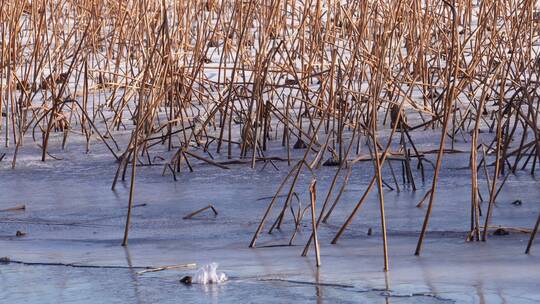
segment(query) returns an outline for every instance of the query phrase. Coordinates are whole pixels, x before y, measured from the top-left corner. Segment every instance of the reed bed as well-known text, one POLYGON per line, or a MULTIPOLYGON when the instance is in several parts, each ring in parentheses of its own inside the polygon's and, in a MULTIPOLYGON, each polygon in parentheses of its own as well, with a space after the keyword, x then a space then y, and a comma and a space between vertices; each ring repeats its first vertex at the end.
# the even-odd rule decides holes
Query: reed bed
MULTIPOLYGON (((0 157, 15 169, 18 155, 28 144, 39 145, 41 161, 56 161, 50 150, 50 137, 60 137, 64 148, 74 136, 85 139, 87 151, 94 144, 103 144, 118 164, 111 189, 130 172, 131 190, 123 245, 127 245, 137 168, 141 166, 163 166, 163 174, 176 179, 181 169, 193 171, 201 161, 224 171, 236 164, 250 171, 259 163, 277 168, 276 162, 287 163, 290 171, 269 204, 250 243, 252 248, 270 220, 269 232, 280 228, 289 212, 293 218, 292 244, 306 210, 311 214, 312 234, 302 253, 306 256, 313 241, 318 265, 321 257, 316 229, 330 217, 348 183, 353 167, 365 162, 374 169, 371 181, 331 243, 336 243, 353 220, 374 187, 378 195, 385 270, 389 269, 384 198, 385 189, 416 192, 418 179, 431 178, 431 186, 417 206, 427 208, 415 254, 420 254, 432 211, 436 212, 436 195, 443 159, 451 153, 468 153, 471 184, 469 241, 486 241, 496 199, 508 177, 520 170, 535 175, 540 158, 539 122, 540 14, 536 1, 405 0, 368 1, 274 0, 141 1, 5 0, 0 3, 0 78, 1 142, 7 152, 0 157), (299 175, 307 170, 313 174, 307 207, 302 209, 297 192, 299 175), (335 168, 335 176, 327 191, 317 190, 316 175, 321 165, 335 168), (427 131, 438 133, 437 149, 425 150, 415 143, 415 136, 427 131), (483 196, 479 176, 488 180, 483 196), (129 141, 117 140, 128 131, 129 141)), ((539 223, 533 228, 527 251, 531 248, 539 223)))

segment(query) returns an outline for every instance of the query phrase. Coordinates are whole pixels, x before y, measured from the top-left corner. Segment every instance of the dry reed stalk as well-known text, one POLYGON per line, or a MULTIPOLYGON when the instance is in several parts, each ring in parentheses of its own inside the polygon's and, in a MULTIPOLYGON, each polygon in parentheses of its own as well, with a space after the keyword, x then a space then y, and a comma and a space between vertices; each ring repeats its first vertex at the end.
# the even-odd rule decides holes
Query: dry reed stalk
POLYGON ((529 254, 534 241, 537 233, 540 226, 540 213, 536 222, 535 226, 532 231, 531 234, 525 253, 528 254, 529 254))
POLYGON ((215 216, 219 215, 218 214, 218 213, 214 206, 213 205, 209 205, 205 207, 195 211, 183 217, 184 221, 185 219, 189 219, 198 214, 206 210, 211 209, 215 216))

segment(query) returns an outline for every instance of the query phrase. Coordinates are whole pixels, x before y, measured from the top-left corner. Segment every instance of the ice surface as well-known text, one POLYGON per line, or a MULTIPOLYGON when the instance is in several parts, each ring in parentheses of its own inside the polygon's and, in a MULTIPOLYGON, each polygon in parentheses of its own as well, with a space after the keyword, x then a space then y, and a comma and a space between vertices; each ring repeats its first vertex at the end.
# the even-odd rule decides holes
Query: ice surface
MULTIPOLYGON (((181 172, 176 183, 170 176, 161 176, 162 167, 139 167, 136 183, 135 205, 146 204, 133 209, 132 227, 128 248, 120 247, 127 208, 129 181, 118 184, 115 191, 109 190, 117 163, 100 144, 93 145, 89 154, 84 154, 82 145, 71 144, 64 152, 54 143, 50 151, 62 157, 61 161, 49 160, 42 166, 35 166, 39 161, 32 158, 32 146, 25 147, 18 168, 12 171, 6 162, 0 162, 0 209, 24 203, 28 210, 0 214, 0 256, 27 263, 58 263, 79 266, 119 266, 128 268, 89 268, 13 263, 0 266, 0 303, 31 302, 53 303, 64 302, 95 303, 96 298, 111 303, 140 302, 171 302, 266 303, 304 301, 367 303, 443 303, 454 301, 460 303, 533 303, 540 301, 540 251, 535 246, 531 255, 523 254, 529 234, 513 232, 506 236, 490 236, 488 242, 464 242, 468 227, 470 202, 469 169, 463 168, 468 154, 448 155, 445 160, 430 227, 422 255, 416 258, 413 254, 425 209, 415 207, 429 187, 432 171, 427 170, 426 183, 417 182, 418 192, 405 188, 400 192, 385 190, 385 196, 389 234, 390 273, 384 274, 376 193, 372 193, 356 218, 337 245, 330 245, 330 241, 366 187, 372 172, 370 164, 356 166, 335 214, 319 230, 322 266, 318 271, 311 251, 307 258, 299 256, 311 230, 306 220, 292 247, 277 246, 287 244, 293 228, 291 216, 287 217, 282 230, 260 236, 256 249, 248 249, 248 244, 267 205, 277 186, 291 168, 284 163, 277 162, 279 172, 268 166, 262 171, 262 163, 253 171, 242 165, 232 165, 230 170, 223 170, 194 161, 195 173, 181 172), (195 263, 203 265, 217 260, 229 279, 225 284, 205 287, 194 285, 190 287, 179 284, 178 279, 189 271, 173 270, 137 275, 137 267, 195 263), (183 216, 212 203, 220 213, 216 218, 202 215, 190 220, 182 220, 183 216), (28 232, 24 237, 14 237, 17 230, 28 232), (374 229, 371 237, 366 233, 369 228, 374 229)), ((527 173, 518 173, 507 181, 494 209, 493 225, 532 227, 537 213, 540 194, 539 182, 527 173), (520 207, 511 204, 516 198, 524 202, 520 207)), ((320 194, 329 187, 335 168, 323 167, 317 173, 320 194)), ((308 201, 309 172, 301 176, 297 191, 305 206, 308 201)), ((479 180, 484 190, 487 181, 479 180)))

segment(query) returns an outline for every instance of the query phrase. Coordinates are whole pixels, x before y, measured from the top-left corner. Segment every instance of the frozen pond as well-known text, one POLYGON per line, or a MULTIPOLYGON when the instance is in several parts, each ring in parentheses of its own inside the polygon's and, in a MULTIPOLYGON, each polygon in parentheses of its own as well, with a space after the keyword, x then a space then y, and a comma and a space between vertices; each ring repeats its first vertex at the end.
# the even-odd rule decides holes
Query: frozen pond
POLYGON ((540 11, 529 1, 373 1, 24 1, 2 1, 0 8, 0 232, 0 303, 523 303, 540 303, 540 239, 527 256, 524 252, 540 210, 540 136, 539 35, 540 11), (196 272, 196 267, 139 273, 142 269, 187 264, 200 266, 216 262, 230 280, 214 286, 184 285, 178 280, 196 272), (321 268, 313 247, 307 256, 301 256, 327 195, 330 203, 340 200, 330 217, 318 227, 321 268), (273 195, 292 168, 303 168, 283 189, 253 249, 248 247, 273 195), (121 247, 130 195, 135 193, 128 247, 121 247), (420 257, 414 255, 424 216, 433 207, 420 257), (468 232, 485 228, 488 242, 466 242, 468 232), (363 204, 346 230, 343 225, 360 199, 363 204), (217 211, 216 216, 207 210, 189 219, 184 217, 211 204, 217 211), (127 176, 111 190, 116 171, 127 176), (311 206, 310 184, 317 191, 316 208, 311 206), (437 190, 425 203, 438 172, 437 190), (383 271, 387 249, 390 272, 383 271), (338 232, 344 231, 336 245, 331 244, 338 232), (9 210, 24 204, 26 210, 9 210), (133 172, 135 189, 129 184, 133 172), (280 227, 268 233, 273 223, 280 227), (437 154, 444 156, 441 167, 437 154))
MULTIPOLYGON (((385 191, 389 239, 390 273, 384 273, 376 191, 372 192, 357 217, 336 246, 329 243, 365 188, 371 175, 369 163, 355 168, 348 188, 330 220, 319 228, 322 266, 317 270, 312 249, 307 257, 301 257, 300 253, 311 230, 307 214, 303 222, 304 227, 291 247, 275 246, 287 244, 293 228, 291 216, 287 216, 282 230, 272 234, 262 233, 255 249, 248 248, 249 242, 266 207, 277 186, 289 170, 285 163, 278 164, 281 171, 259 164, 255 171, 242 165, 223 170, 195 162, 195 172, 180 173, 176 182, 169 176, 161 176, 162 167, 141 167, 138 172, 135 204, 128 248, 121 245, 130 182, 119 183, 115 192, 109 189, 117 164, 98 147, 85 155, 74 146, 61 153, 64 160, 43 163, 29 156, 20 160, 18 168, 12 171, 6 161, 0 163, 0 208, 4 209, 19 204, 26 204, 27 210, 0 213, 0 254, 18 262, 0 265, 0 302, 81 303, 110 302, 161 303, 191 302, 214 303, 285 303, 294 301, 328 303, 534 303, 540 301, 540 249, 534 247, 531 255, 523 254, 529 235, 512 231, 509 235, 489 237, 488 242, 464 242, 468 227, 469 197, 469 171, 459 166, 461 156, 447 156, 435 207, 421 257, 412 255, 426 208, 414 207, 429 187, 431 173, 428 169, 426 183, 417 182, 418 191, 385 191), (171 270, 137 275, 138 267, 194 263, 200 265, 216 261, 231 280, 218 286, 183 286, 178 279, 196 270, 171 270), (211 203, 219 212, 217 217, 205 212, 187 221, 181 217, 211 203), (27 232, 23 237, 15 237, 16 230, 27 232), (369 228, 373 230, 372 236, 366 235, 369 228)), ((532 228, 535 220, 540 192, 539 182, 526 173, 510 177, 497 200, 492 225, 532 228), (524 202, 520 207, 511 204, 516 198, 524 202)), ((319 192, 324 193, 334 173, 334 168, 323 167, 318 173, 319 192)), ((298 189, 299 197, 307 202, 306 186, 310 176, 304 175, 298 189)))

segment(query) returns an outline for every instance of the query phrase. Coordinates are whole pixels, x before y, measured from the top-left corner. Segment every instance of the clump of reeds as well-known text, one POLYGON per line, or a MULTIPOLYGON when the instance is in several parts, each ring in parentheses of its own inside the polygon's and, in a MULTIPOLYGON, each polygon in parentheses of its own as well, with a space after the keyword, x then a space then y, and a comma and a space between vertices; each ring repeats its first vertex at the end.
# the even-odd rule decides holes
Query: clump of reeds
MULTIPOLYGON (((453 147, 458 141, 470 143, 470 157, 471 179, 471 211, 470 240, 486 240, 491 221, 492 207, 506 180, 517 170, 529 170, 533 175, 540 159, 538 70, 539 20, 534 1, 509 2, 437 1, 311 1, 287 0, 235 1, 231 0, 179 1, 152 0, 134 1, 13 0, 0 4, 0 79, 1 141, 4 147, 12 146, 10 153, 13 168, 26 140, 34 141, 42 148, 41 159, 57 158, 50 153, 50 136, 62 136, 62 149, 76 133, 85 137, 87 149, 97 137, 119 163, 112 187, 131 170, 130 207, 133 203, 136 169, 140 165, 160 165, 175 178, 183 166, 193 172, 196 160, 227 170, 228 165, 245 163, 253 169, 258 161, 269 165, 281 160, 292 166, 291 172, 281 184, 251 242, 252 248, 281 192, 286 187, 285 201, 271 229, 279 229, 292 205, 299 174, 306 169, 313 171, 323 165, 337 169, 317 218, 312 208, 313 231, 331 215, 348 183, 352 166, 369 161, 375 169, 370 183, 334 239, 334 244, 352 221, 371 190, 377 188, 383 237, 385 269, 388 268, 383 188, 399 190, 405 185, 414 191, 419 173, 424 181, 424 166, 434 166, 432 185, 420 203, 427 202, 427 211, 415 254, 419 254, 436 200, 437 182, 444 156, 458 151, 453 147), (440 129, 439 149, 428 152, 415 144, 415 134, 428 129, 440 129), (121 130, 132 130, 129 142, 119 142, 115 137, 121 130), (283 145, 283 154, 271 155, 268 149, 272 142, 283 145), (487 178, 487 197, 481 197, 480 173, 487 178), (391 128, 391 135, 382 141, 378 132, 383 128, 391 128), (300 159, 292 157, 294 149, 305 151, 300 159), (216 154, 226 155, 227 161, 213 159, 216 154), (401 166, 402 184, 395 173, 401 166), (426 157, 435 152, 435 164, 426 157), (347 170, 341 184, 338 177, 347 170)), ((302 213, 300 209, 293 217, 297 231, 302 213)), ((127 241, 130 215, 128 210, 124 245, 127 241)), ((310 188, 315 206, 315 181, 310 188)), ((315 232, 308 243, 314 238, 318 254, 317 236, 315 232)))

